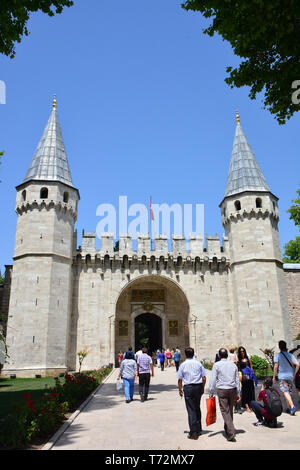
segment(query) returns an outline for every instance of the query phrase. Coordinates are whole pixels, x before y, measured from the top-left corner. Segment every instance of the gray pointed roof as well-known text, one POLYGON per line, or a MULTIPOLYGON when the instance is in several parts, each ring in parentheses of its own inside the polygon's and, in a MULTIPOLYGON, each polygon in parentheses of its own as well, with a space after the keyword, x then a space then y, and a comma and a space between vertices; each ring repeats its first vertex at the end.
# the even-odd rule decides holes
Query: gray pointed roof
POLYGON ((52 112, 36 150, 28 170, 25 177, 24 182, 31 180, 41 180, 58 181, 70 186, 73 186, 73 184, 67 157, 63 140, 61 129, 58 118, 55 101, 52 112))
POLYGON ((238 121, 235 133, 232 152, 225 193, 225 197, 240 193, 245 191, 266 192, 266 191, 270 192, 270 189, 268 185, 257 161, 240 123, 238 121))

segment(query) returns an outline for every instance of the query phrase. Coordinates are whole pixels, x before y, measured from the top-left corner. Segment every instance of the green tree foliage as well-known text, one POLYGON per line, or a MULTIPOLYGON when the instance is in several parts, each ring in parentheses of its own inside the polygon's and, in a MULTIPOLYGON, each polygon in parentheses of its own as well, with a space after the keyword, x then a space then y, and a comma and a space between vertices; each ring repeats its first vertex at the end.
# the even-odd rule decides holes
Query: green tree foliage
POLYGON ((288 211, 286 212, 290 213, 290 219, 294 220, 295 225, 300 227, 300 188, 296 191, 299 197, 294 200, 291 201, 295 203, 288 209, 288 211))
POLYGON ((44 13, 50 16, 61 13, 64 7, 69 7, 73 5, 73 0, 1 0, 0 5, 0 53, 12 58, 15 56, 15 42, 19 43, 24 35, 28 36, 29 32, 26 26, 32 12, 42 11, 44 13))
POLYGON ((284 251, 283 262, 286 263, 300 263, 300 237, 296 237, 296 240, 292 240, 287 243, 284 247, 284 251))
MULTIPOLYGON (((284 252, 283 261, 286 263, 300 263, 300 237, 296 237, 296 239, 288 242, 284 247, 284 252)), ((294 203, 287 211, 290 215, 290 219, 294 221, 295 225, 300 227, 300 189, 296 191, 299 197, 291 201, 294 203)))
POLYGON ((181 6, 187 10, 200 11, 205 18, 212 19, 211 24, 202 31, 212 37, 216 32, 225 40, 230 43, 235 54, 243 59, 237 69, 230 66, 225 69, 229 75, 225 78, 225 82, 232 88, 246 86, 250 87, 249 97, 255 100, 258 93, 263 92, 264 96, 263 102, 264 108, 274 115, 279 124, 283 124, 299 109, 299 105, 292 102, 292 93, 296 93, 292 86, 293 82, 300 79, 300 0, 274 0, 270 1, 258 0, 188 0, 181 6))

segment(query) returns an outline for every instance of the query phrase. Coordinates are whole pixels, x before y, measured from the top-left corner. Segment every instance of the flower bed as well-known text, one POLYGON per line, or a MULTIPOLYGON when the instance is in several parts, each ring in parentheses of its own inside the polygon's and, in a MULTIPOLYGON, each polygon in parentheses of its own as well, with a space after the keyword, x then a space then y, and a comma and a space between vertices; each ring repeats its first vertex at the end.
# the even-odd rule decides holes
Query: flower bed
POLYGON ((62 424, 67 418, 67 413, 71 413, 76 410, 81 403, 90 395, 108 374, 112 370, 109 368, 103 368, 97 371, 91 371, 72 375, 70 374, 65 374, 63 383, 59 378, 55 378, 55 387, 45 392, 40 400, 34 401, 30 393, 24 393, 24 403, 16 408, 14 412, 7 415, 0 423, 0 444, 4 448, 11 449, 24 448, 36 440, 44 439, 47 440, 62 424))

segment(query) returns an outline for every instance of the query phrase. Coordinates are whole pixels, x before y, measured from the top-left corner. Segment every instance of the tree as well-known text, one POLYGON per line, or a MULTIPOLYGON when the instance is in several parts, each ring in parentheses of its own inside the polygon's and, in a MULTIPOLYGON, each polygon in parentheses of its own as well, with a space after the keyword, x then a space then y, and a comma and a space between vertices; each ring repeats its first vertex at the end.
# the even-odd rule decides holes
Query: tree
POLYGON ((181 5, 185 10, 200 11, 205 18, 212 18, 212 23, 202 31, 212 37, 216 32, 225 40, 230 43, 236 55, 244 59, 237 68, 227 67, 226 72, 230 74, 225 78, 225 82, 232 88, 237 87, 250 86, 249 97, 254 100, 259 92, 264 92, 263 104, 277 120, 279 124, 284 124, 299 108, 298 90, 292 89, 300 87, 300 2, 296 0, 275 0, 269 1, 253 0, 190 0, 181 5))
POLYGON ((20 43, 23 36, 28 36, 29 32, 26 26, 32 12, 41 11, 49 16, 62 13, 63 8, 73 6, 73 0, 1 0, 0 7, 0 53, 12 58, 15 56, 15 44, 16 42, 20 43))
POLYGON ((289 213, 290 213, 290 219, 294 220, 295 225, 300 227, 300 188, 296 191, 299 196, 299 197, 294 200, 291 201, 295 203, 286 211, 289 213))
MULTIPOLYGON (((285 244, 284 248, 284 252, 283 261, 286 263, 300 263, 300 237, 296 237, 296 240, 292 240, 285 244)), ((287 211, 290 215, 290 219, 294 220, 295 225, 300 227, 300 188, 296 191, 299 197, 291 201, 294 203, 287 211)))
POLYGON ((296 240, 292 240, 285 244, 284 249, 283 263, 300 263, 300 237, 296 237, 296 240))
POLYGON ((81 371, 81 369, 84 358, 85 359, 89 352, 86 346, 85 348, 77 353, 79 360, 79 374, 81 371))

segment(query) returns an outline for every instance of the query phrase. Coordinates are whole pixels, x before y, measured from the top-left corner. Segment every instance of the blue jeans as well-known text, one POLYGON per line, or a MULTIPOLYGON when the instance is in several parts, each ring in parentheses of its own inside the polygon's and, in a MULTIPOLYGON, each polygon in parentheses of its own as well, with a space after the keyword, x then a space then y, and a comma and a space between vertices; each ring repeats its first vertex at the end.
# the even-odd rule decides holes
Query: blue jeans
POLYGON ((134 377, 133 379, 129 379, 123 378, 124 387, 125 397, 126 401, 128 398, 128 400, 133 398, 134 390, 134 377))
POLYGON ((255 414, 257 419, 261 422, 263 421, 263 419, 262 408, 263 408, 261 404, 260 404, 256 401, 251 401, 249 405, 252 410, 253 410, 255 414))

